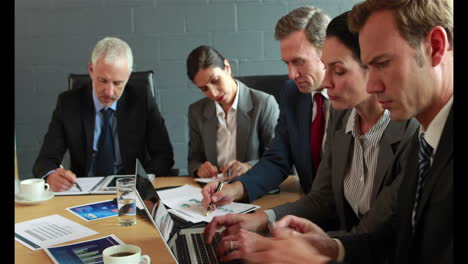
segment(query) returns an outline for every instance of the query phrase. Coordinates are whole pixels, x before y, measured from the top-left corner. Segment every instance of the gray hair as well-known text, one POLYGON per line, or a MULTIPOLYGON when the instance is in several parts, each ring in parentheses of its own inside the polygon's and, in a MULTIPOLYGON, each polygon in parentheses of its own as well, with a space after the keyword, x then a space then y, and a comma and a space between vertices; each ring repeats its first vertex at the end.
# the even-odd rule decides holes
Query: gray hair
POLYGON ((91 58, 92 65, 96 65, 96 63, 101 57, 105 57, 104 58, 105 63, 111 64, 115 62, 115 61, 123 56, 127 58, 128 65, 128 69, 132 71, 133 65, 133 57, 131 49, 128 44, 124 41, 118 38, 112 37, 107 37, 97 42, 97 43, 92 53, 91 58))
POLYGON ((275 39, 280 40, 284 39, 292 33, 298 31, 305 30, 307 37, 311 44, 312 44, 321 50, 322 48, 326 33, 327 26, 331 19, 325 12, 318 8, 311 6, 303 6, 292 11, 286 15, 279 19, 275 28, 275 39))

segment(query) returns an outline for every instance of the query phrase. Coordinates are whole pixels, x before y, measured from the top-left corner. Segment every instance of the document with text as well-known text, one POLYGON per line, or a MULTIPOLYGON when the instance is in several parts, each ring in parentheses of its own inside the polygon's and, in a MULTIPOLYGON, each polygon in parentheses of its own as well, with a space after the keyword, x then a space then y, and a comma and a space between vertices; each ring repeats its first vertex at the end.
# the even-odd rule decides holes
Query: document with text
POLYGON ((246 213, 261 208, 258 205, 234 202, 223 206, 217 206, 216 210, 210 212, 208 216, 203 215, 205 211, 201 203, 203 197, 201 193, 201 189, 190 185, 184 185, 180 187, 157 192, 163 203, 173 210, 168 211, 187 221, 194 222, 210 222, 214 216, 225 215, 231 213, 246 213), (179 211, 174 213, 174 210, 179 211))
POLYGON ((37 250, 43 248, 93 235, 99 233, 95 231, 59 215, 52 215, 18 223, 15 224, 15 240, 27 247, 33 250, 37 250))

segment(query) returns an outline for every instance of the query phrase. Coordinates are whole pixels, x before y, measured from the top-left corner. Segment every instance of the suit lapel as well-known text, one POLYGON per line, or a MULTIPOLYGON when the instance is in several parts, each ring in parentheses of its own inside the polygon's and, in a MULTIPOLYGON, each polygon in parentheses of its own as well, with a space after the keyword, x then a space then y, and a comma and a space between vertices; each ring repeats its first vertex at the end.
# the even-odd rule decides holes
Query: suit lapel
POLYGON ((83 103, 81 108, 81 112, 83 125, 83 130, 85 138, 85 149, 84 153, 86 153, 86 171, 82 172, 86 175, 82 176, 88 176, 88 172, 90 168, 92 161, 93 148, 94 138, 95 114, 95 110, 92 95, 93 90, 91 86, 89 86, 84 89, 85 91, 83 94, 84 98, 83 103))
POLYGON ((418 223, 427 202, 433 189, 435 184, 441 176, 441 172, 452 157, 453 153, 453 107, 449 114, 438 145, 436 152, 433 157, 432 167, 431 168, 428 177, 429 177, 423 187, 423 191, 418 209, 416 223, 418 223), (443 155, 439 153, 444 153, 443 155))
POLYGON ((371 196, 371 201, 374 201, 381 188, 384 177, 389 167, 392 163, 395 155, 393 145, 399 143, 401 139, 402 133, 405 131, 402 129, 406 122, 398 122, 390 121, 382 136, 380 144, 380 149, 377 162, 377 166, 374 178, 374 183, 371 196))
POLYGON ((333 177, 332 179, 335 192, 334 194, 336 198, 338 211, 341 215, 341 219, 347 219, 345 213, 345 205, 346 199, 344 195, 344 185, 345 171, 349 166, 353 152, 353 138, 351 133, 345 133, 346 129, 346 124, 350 115, 351 111, 350 109, 342 120, 341 128, 335 131, 334 139, 332 147, 333 149, 332 153, 335 153, 332 158, 332 175, 336 175, 339 177, 333 177))
POLYGON ((123 164, 128 160, 125 156, 126 153, 132 153, 127 150, 135 146, 129 146, 129 140, 127 140, 130 136, 131 130, 135 128, 128 124, 130 120, 131 112, 131 108, 129 100, 127 95, 130 89, 125 88, 123 94, 119 99, 117 103, 116 120, 117 118, 117 129, 119 146, 122 163, 122 168, 128 168, 129 164, 123 164))
POLYGON ((238 91, 239 95, 238 99, 237 116, 236 155, 237 160, 241 161, 245 160, 246 152, 248 148, 248 144, 250 131, 251 118, 249 113, 253 108, 249 91, 244 85, 243 83, 239 82, 239 87, 238 91))
MULTIPOLYGON (((296 153, 303 153, 302 157, 303 161, 302 164, 307 164, 308 170, 312 174, 312 169, 311 144, 310 137, 311 131, 312 109, 312 99, 311 94, 304 94, 300 93, 295 110, 296 112, 294 115, 298 117, 298 122, 297 126, 299 129, 299 140, 296 142, 300 142, 299 148, 302 150, 296 153)), ((304 180, 308 180, 307 184, 309 185, 311 184, 310 180, 314 177, 304 177, 304 180)))
POLYGON ((206 159, 209 160, 216 161, 213 165, 217 166, 217 148, 216 144, 217 138, 217 129, 218 123, 216 113, 216 109, 215 102, 210 100, 205 104, 203 113, 205 120, 204 125, 202 129, 202 135, 205 135, 204 141, 206 145, 206 159))
POLYGON ((408 153, 402 157, 406 159, 406 165, 403 169, 404 173, 397 200, 399 224, 397 250, 396 249, 397 254, 396 259, 407 259, 412 239, 412 229, 411 222, 412 212, 415 196, 418 175, 417 174, 418 150, 418 133, 414 133, 413 138, 407 143, 410 144, 408 153))

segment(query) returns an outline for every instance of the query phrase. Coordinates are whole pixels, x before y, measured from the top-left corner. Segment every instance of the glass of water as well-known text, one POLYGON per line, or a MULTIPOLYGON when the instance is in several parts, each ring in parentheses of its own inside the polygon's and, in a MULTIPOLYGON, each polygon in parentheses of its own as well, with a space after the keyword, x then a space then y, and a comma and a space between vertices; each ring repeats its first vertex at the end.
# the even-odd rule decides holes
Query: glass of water
POLYGON ((134 178, 119 178, 116 183, 117 191, 118 214, 119 222, 120 226, 131 226, 136 224, 136 198, 135 187, 136 187, 134 178))

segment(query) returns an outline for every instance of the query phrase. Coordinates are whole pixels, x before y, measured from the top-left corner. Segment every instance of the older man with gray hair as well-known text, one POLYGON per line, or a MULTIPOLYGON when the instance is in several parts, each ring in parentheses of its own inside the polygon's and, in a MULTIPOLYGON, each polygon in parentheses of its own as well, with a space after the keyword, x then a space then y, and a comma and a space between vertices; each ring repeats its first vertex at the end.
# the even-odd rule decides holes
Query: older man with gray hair
POLYGON ((92 53, 91 60, 88 64, 88 71, 93 83, 60 94, 39 154, 32 169, 35 177, 44 178, 54 192, 66 191, 76 183, 76 177, 101 176, 116 174, 133 174, 135 170, 135 159, 141 160, 147 171, 159 175, 167 175, 174 163, 173 156, 173 150, 163 118, 160 113, 150 89, 143 87, 134 87, 127 84, 133 69, 133 57, 131 49, 127 43, 120 39, 112 37, 106 37, 97 43, 92 53), (71 165, 69 169, 62 168, 61 164, 64 154, 68 149, 70 153, 71 165))

